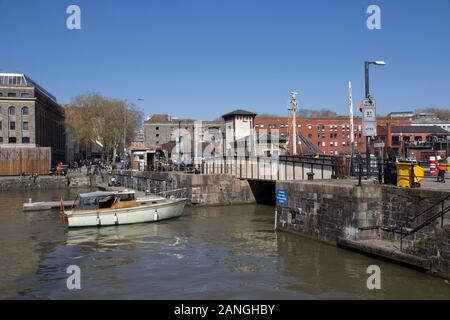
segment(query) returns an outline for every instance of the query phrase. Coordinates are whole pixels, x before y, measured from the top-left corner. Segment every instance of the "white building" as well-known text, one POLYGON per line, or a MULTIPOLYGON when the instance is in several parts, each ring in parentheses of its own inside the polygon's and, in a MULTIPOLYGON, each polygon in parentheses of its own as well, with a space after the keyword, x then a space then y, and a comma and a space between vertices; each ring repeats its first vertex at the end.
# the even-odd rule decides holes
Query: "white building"
POLYGON ((255 155, 256 136, 255 125, 255 121, 256 113, 255 113, 239 109, 221 116, 225 122, 225 152, 226 156, 244 156, 255 155))

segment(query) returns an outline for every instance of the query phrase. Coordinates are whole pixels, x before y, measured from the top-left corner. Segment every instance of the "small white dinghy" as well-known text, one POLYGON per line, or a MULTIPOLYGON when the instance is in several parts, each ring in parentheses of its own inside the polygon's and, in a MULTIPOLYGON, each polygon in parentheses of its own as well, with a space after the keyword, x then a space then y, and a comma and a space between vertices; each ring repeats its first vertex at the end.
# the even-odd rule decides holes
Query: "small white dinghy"
POLYGON ((65 212, 61 211, 63 223, 70 227, 110 226, 118 225, 142 223, 147 222, 154 222, 174 218, 181 216, 186 202, 186 198, 167 198, 150 196, 136 199, 134 191, 112 192, 99 192, 79 194, 75 201, 72 210, 65 212))

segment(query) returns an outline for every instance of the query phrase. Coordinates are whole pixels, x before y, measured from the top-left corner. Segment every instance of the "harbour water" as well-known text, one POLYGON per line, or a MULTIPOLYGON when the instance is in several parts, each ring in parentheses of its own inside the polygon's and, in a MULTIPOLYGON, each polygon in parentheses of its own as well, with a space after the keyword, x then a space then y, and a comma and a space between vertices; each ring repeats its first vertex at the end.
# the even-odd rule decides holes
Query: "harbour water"
POLYGON ((187 207, 182 218, 163 222, 114 227, 89 228, 70 230, 60 226, 58 211, 22 212, 22 203, 31 198, 35 201, 59 200, 61 196, 66 199, 73 199, 80 190, 44 190, 46 191, 0 192, 0 299, 140 299, 450 299, 450 286, 441 279, 388 262, 382 261, 312 240, 273 230, 273 207, 253 205, 214 207, 187 207), (378 265, 381 269, 381 290, 369 290, 366 285, 367 277, 366 270, 369 265, 378 265), (67 275, 66 270, 69 265, 78 265, 81 271, 81 290, 68 290, 66 285, 67 275))

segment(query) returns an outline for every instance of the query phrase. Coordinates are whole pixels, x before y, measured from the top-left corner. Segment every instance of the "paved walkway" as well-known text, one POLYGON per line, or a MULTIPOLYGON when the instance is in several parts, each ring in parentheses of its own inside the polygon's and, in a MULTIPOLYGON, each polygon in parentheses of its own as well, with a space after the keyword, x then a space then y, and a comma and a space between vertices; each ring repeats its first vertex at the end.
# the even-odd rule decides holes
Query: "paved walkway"
POLYGON ((446 177, 445 183, 443 183, 437 182, 437 178, 435 177, 427 177, 423 179, 421 184, 421 188, 432 189, 444 191, 449 191, 450 193, 450 172, 447 172, 445 177, 446 177))

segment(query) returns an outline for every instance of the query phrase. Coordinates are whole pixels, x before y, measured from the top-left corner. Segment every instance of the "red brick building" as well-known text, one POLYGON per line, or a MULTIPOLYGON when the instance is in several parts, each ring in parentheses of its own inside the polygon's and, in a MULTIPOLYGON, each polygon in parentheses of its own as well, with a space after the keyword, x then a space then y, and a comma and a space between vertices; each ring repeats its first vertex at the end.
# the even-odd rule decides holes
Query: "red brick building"
MULTIPOLYGON (((331 155, 347 153, 351 153, 350 122, 349 117, 341 116, 330 118, 296 118, 297 131, 297 135, 301 135, 313 145, 326 155, 331 155)), ((268 133, 278 130, 280 136, 289 139, 292 135, 292 119, 287 117, 256 116, 255 121, 256 131, 267 130, 268 133)), ((359 117, 354 117, 355 152, 365 152, 366 144, 366 139, 362 134, 362 119, 359 117)), ((391 119, 383 117, 378 119, 378 126, 386 126, 387 124, 401 126, 410 126, 412 122, 408 119, 391 119)), ((298 153, 307 152, 302 142, 297 149, 298 153)))

